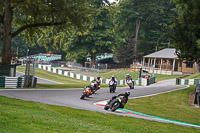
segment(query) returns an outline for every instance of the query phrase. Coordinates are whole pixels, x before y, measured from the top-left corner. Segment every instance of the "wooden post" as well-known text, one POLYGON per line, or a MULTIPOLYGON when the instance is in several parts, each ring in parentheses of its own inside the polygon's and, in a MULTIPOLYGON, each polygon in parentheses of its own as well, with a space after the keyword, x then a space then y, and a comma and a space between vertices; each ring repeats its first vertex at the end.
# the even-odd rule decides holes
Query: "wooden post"
POLYGON ((167 72, 168 68, 168 60, 167 58, 166 70, 167 72))
POLYGON ((175 63, 175 59, 173 59, 173 70, 172 70, 174 73, 175 63))
POLYGON ((148 68, 150 65, 150 58, 148 58, 148 68))
POLYGON ((152 75, 154 78, 155 66, 156 62, 156 58, 154 58, 154 62, 152 75))
POLYGON ((143 57, 143 68, 145 64, 145 57, 143 57))
POLYGON ((160 68, 160 75, 162 70, 162 65, 163 59, 161 57, 160 68))

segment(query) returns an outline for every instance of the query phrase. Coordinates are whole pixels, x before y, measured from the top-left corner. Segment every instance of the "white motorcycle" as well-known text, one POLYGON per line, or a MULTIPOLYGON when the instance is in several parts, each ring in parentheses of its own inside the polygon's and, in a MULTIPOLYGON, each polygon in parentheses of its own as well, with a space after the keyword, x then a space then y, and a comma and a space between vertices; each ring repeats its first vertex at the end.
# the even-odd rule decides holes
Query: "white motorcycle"
POLYGON ((130 89, 134 89, 134 80, 129 80, 131 79, 127 80, 127 83, 130 88, 130 89))

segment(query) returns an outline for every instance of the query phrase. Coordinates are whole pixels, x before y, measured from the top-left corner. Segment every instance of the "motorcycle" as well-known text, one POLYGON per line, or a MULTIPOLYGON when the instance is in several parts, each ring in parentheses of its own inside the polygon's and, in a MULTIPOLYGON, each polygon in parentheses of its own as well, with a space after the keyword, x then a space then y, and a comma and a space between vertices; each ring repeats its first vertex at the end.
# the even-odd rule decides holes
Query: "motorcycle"
POLYGON ((81 99, 85 99, 83 98, 88 97, 93 94, 92 93, 91 85, 89 86, 85 86, 85 87, 80 98, 81 99))
POLYGON ((100 89, 100 85, 98 85, 96 81, 92 81, 91 86, 93 88, 92 93, 93 94, 96 92, 98 92, 96 91, 100 89))
POLYGON ((111 80, 109 83, 110 93, 114 92, 112 93, 114 93, 116 89, 116 83, 115 82, 111 80))
POLYGON ((134 89, 134 81, 129 79, 128 81, 127 79, 127 83, 130 88, 130 89, 134 89))
POLYGON ((125 98, 123 96, 119 96, 115 99, 110 99, 107 103, 104 108, 106 110, 110 109, 113 113, 115 111, 119 108, 123 108, 125 103, 125 98))

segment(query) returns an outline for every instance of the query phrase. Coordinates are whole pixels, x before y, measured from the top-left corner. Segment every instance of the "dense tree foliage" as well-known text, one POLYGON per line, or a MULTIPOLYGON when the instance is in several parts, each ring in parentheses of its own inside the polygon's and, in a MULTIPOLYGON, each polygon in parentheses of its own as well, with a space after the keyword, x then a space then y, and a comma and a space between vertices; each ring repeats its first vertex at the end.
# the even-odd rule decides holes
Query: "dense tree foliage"
POLYGON ((85 20, 89 19, 90 5, 90 1, 80 0, 31 0, 33 1, 27 0, 1 0, 0 5, 0 32, 1 32, 0 36, 3 43, 2 52, 2 60, 4 64, 10 64, 11 58, 11 42, 12 38, 23 32, 26 39, 34 43, 34 37, 38 37, 38 34, 42 33, 44 29, 50 26, 58 26, 62 29, 66 29, 70 26, 82 27, 85 20))
POLYGON ((110 9, 110 5, 109 1, 105 0, 94 0, 94 1, 91 5, 93 12, 93 19, 89 22, 84 23, 87 28, 86 29, 81 31, 75 27, 71 27, 71 30, 67 32, 65 31, 60 32, 58 28, 56 32, 50 32, 49 30, 42 36, 48 39, 43 39, 39 40, 39 43, 41 43, 45 45, 47 49, 51 50, 53 43, 53 48, 61 49, 65 51, 66 51, 67 54, 66 59, 71 60, 76 59, 83 64, 87 56, 91 56, 93 66, 95 63, 96 55, 105 53, 106 52, 112 52, 112 48, 114 47, 115 41, 115 36, 113 30, 113 25, 110 19, 111 19, 110 9))
POLYGON ((177 51, 178 56, 183 59, 193 61, 200 63, 200 1, 198 0, 175 0, 173 1, 177 4, 177 8, 178 12, 179 13, 177 18, 175 18, 173 26, 172 38, 174 43, 174 45, 177 51))
POLYGON ((174 42, 178 54, 181 58, 199 62, 200 52, 199 20, 200 6, 200 2, 193 0, 174 0, 174 4, 167 0, 123 0, 118 3, 110 4, 108 0, 93 0, 89 1, 81 0, 36 0, 32 1, 26 0, 5 0, 0 3, 0 31, 4 34, 0 34, 2 49, 3 62, 9 64, 12 51, 16 53, 16 48, 19 47, 19 55, 25 55, 28 47, 34 54, 37 47, 42 51, 53 53, 59 53, 66 54, 66 59, 71 60, 75 59, 84 64, 86 57, 91 56, 92 60, 92 64, 95 64, 95 59, 97 55, 113 52, 120 62, 127 65, 132 63, 135 60, 139 61, 142 56, 167 47, 172 47, 174 42), (176 17, 173 24, 172 17, 176 17), (11 41, 13 49, 11 52, 11 41), (27 42, 37 45, 34 46, 27 42), (25 40, 22 39, 23 36, 25 40))
MULTIPOLYGON (((139 57, 138 59, 143 55, 145 55, 154 52, 156 46, 160 49, 168 47, 169 38, 168 34, 170 30, 170 25, 172 24, 172 20, 171 17, 175 15, 175 10, 174 12, 175 5, 173 4, 168 0, 123 0, 117 7, 119 11, 116 15, 116 18, 115 23, 117 23, 117 29, 118 35, 122 36, 125 40, 126 43, 122 43, 125 45, 132 45, 132 49, 129 49, 130 52, 131 50, 134 56, 131 57, 133 62, 133 59, 139 57)), ((119 47, 123 48, 121 43, 119 47)), ((118 54, 121 51, 117 51, 118 54)), ((126 48, 126 46, 123 47, 126 48)))

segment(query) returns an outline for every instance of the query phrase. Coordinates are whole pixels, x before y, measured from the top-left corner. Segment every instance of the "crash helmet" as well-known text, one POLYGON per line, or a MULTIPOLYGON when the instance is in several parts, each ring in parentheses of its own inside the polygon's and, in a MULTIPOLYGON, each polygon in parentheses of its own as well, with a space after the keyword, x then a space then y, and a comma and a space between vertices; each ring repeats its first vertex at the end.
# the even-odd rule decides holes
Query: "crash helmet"
POLYGON ((115 76, 113 74, 112 77, 113 81, 115 78, 115 76))
POLYGON ((129 96, 130 94, 131 93, 127 91, 126 93, 125 91, 125 95, 129 96))
POLYGON ((100 80, 100 77, 98 75, 97 80, 100 80))
POLYGON ((129 76, 129 74, 126 75, 129 76))

